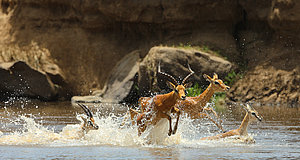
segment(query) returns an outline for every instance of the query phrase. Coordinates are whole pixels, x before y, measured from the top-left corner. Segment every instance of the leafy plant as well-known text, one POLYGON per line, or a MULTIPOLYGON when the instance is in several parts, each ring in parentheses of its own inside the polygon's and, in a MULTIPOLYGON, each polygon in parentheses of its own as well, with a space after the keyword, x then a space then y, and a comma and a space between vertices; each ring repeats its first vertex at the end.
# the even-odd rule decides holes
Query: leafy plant
MULTIPOLYGON (((226 93, 222 92, 218 92, 220 93, 215 93, 214 97, 212 101, 214 103, 214 107, 217 112, 223 112, 225 110, 224 105, 225 103, 226 93)), ((244 74, 240 73, 236 73, 235 71, 232 71, 228 73, 224 80, 224 83, 229 86, 231 86, 238 80, 242 78, 243 78, 244 74)))
MULTIPOLYGON (((210 100, 213 104, 212 106, 216 112, 222 112, 226 109, 224 108, 226 93, 222 92, 217 92, 219 93, 215 93, 213 98, 210 100)), ((193 87, 187 89, 187 96, 189 97, 193 97, 198 96, 206 89, 202 87, 197 83, 195 83, 193 87)))
POLYGON ((227 76, 226 75, 224 83, 227 85, 231 86, 238 80, 242 78, 243 78, 243 74, 239 73, 234 72, 236 71, 232 71, 230 72, 229 72, 227 76))
POLYGON ((208 46, 203 46, 202 49, 202 51, 207 52, 207 53, 211 51, 208 46))
POLYGON ((187 49, 193 49, 193 48, 190 44, 186 44, 180 43, 178 47, 180 48, 187 49))
POLYGON ((203 91, 204 89, 197 83, 195 83, 193 87, 187 89, 187 96, 190 97, 194 97, 200 95, 203 91))

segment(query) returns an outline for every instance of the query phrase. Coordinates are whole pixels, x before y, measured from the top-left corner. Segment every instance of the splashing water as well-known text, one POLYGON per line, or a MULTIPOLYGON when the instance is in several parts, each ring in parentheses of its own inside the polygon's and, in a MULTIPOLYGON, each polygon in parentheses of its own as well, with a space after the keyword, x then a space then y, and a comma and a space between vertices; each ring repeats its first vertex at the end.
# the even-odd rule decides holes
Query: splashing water
MULTIPOLYGON (((80 137, 77 133, 80 128, 81 124, 69 124, 62 128, 62 130, 58 132, 53 129, 48 128, 35 122, 35 117, 31 115, 24 115, 17 117, 14 123, 18 125, 22 126, 20 130, 7 134, 0 132, 0 145, 36 145, 59 146, 70 146, 93 145, 105 145, 128 146, 169 146, 180 145, 188 147, 196 147, 216 143, 216 141, 208 142, 200 141, 199 139, 207 134, 210 127, 196 124, 199 121, 192 120, 184 115, 180 120, 179 126, 177 134, 171 136, 167 136, 168 130, 168 120, 161 120, 155 127, 151 127, 143 134, 139 137, 137 134, 137 127, 128 125, 124 127, 119 127, 123 117, 117 116, 113 114, 99 118, 100 117, 97 113, 94 117, 95 121, 99 126, 99 130, 93 130, 87 133, 84 137, 80 137)), ((241 142, 241 139, 234 140, 233 138, 228 140, 220 140, 220 142, 241 142)), ((81 115, 76 115, 77 120, 82 121, 80 117, 81 115)))
MULTIPOLYGON (((257 108, 263 115, 264 121, 260 123, 250 125, 249 132, 254 133, 247 137, 242 137, 236 136, 218 140, 208 141, 200 140, 202 137, 213 136, 219 133, 217 127, 208 120, 199 120, 191 119, 185 115, 181 115, 179 122, 177 133, 171 136, 167 136, 168 130, 168 124, 163 121, 155 127, 149 127, 147 131, 139 137, 137 134, 137 126, 132 126, 128 121, 125 126, 120 127, 121 122, 123 121, 127 106, 121 105, 101 104, 89 107, 94 115, 94 119, 99 126, 99 130, 93 130, 89 132, 83 137, 79 137, 76 133, 81 125, 79 117, 84 113, 80 107, 66 103, 61 102, 57 103, 39 103, 33 102, 19 103, 15 102, 12 104, 0 104, 0 147, 2 159, 82 159, 100 159, 105 157, 115 159, 208 159, 217 159, 221 158, 230 159, 267 159, 265 158, 276 159, 287 158, 296 159, 300 157, 299 146, 300 131, 299 124, 299 108, 277 107, 262 106, 257 108), (256 144, 248 144, 255 138, 256 144), (150 140, 153 144, 147 144, 150 140)), ((225 130, 235 129, 240 125, 245 113, 240 107, 227 106, 221 117, 225 130)))
MULTIPOLYGON (((99 106, 95 107, 97 110, 94 116, 95 121, 99 128, 98 130, 92 130, 82 137, 78 135, 81 124, 64 124, 61 129, 57 129, 57 123, 49 127, 45 125, 40 124, 41 120, 49 115, 51 111, 55 110, 57 108, 51 108, 51 110, 41 109, 35 105, 31 110, 26 108, 22 103, 22 110, 21 117, 19 112, 4 110, 0 115, 5 122, 2 126, 5 128, 10 125, 14 125, 18 128, 9 133, 5 132, 4 133, 0 132, 0 145, 36 145, 59 146, 104 145, 127 146, 171 146, 198 147, 205 145, 214 144, 231 143, 252 141, 253 137, 237 137, 214 141, 201 141, 200 138, 217 134, 214 130, 211 134, 211 129, 216 127, 213 124, 203 123, 208 121, 190 119, 187 115, 181 115, 179 122, 177 133, 171 136, 167 135, 169 126, 168 119, 163 119, 155 126, 149 126, 145 132, 139 137, 137 133, 137 125, 132 126, 128 122, 126 126, 120 127, 120 125, 124 119, 124 117, 122 113, 127 106, 116 104, 100 104, 99 106), (24 106, 30 114, 24 114, 24 106), (37 116, 31 113, 37 111, 37 116), (47 115, 45 116, 41 111, 47 115)), ((75 118, 82 123, 81 114, 76 114, 75 118)), ((62 117, 66 117, 63 115, 61 116, 61 108, 55 113, 62 117)), ((175 120, 172 120, 173 124, 174 127, 175 120)), ((152 103, 152 98, 148 101, 152 103)), ((79 113, 83 113, 81 109, 79 113)), ((64 110, 71 110, 69 108, 64 110)))

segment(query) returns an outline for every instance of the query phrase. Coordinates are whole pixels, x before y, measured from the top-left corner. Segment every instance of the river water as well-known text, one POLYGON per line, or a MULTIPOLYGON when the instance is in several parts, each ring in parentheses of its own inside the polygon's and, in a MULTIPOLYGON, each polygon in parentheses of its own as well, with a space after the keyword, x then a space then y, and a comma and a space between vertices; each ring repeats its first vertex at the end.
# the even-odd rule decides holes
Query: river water
MULTIPOLYGON (((180 120, 178 130, 176 134, 168 137, 166 128, 153 129, 152 144, 147 143, 149 139, 145 138, 151 135, 146 133, 140 137, 137 136, 137 127, 129 125, 129 121, 125 126, 120 127, 120 123, 123 121, 127 106, 116 104, 106 104, 88 105, 94 114, 95 120, 99 126, 99 130, 91 131, 83 137, 79 138, 74 135, 74 131, 80 127, 80 115, 83 115, 83 111, 77 105, 73 105, 69 102, 40 102, 25 100, 20 100, 13 100, 0 104, 0 159, 300 159, 300 108, 294 107, 272 106, 257 106, 255 107, 259 114, 263 116, 263 121, 249 125, 249 139, 253 140, 257 143, 245 143, 244 139, 230 138, 221 140, 209 141, 201 141, 200 137, 215 135, 220 131, 207 120, 193 120, 183 115, 180 120)), ((237 106, 226 106, 224 111, 220 113, 223 121, 223 127, 227 130, 238 128, 245 114, 244 110, 237 106)))

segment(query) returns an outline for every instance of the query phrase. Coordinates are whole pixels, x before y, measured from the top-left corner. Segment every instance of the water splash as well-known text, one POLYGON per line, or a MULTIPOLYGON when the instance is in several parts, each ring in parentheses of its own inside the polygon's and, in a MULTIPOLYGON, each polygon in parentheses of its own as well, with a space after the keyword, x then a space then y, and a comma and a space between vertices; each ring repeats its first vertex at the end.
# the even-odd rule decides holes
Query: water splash
MULTIPOLYGON (((58 131, 53 128, 50 129, 35 121, 36 117, 29 114, 17 117, 13 120, 13 124, 20 126, 19 129, 10 133, 4 133, 0 132, 0 145, 36 145, 59 146, 71 146, 94 145, 105 145, 128 146, 148 146, 152 147, 167 146, 199 147, 207 145, 218 145, 231 144, 237 142, 243 142, 239 139, 228 139, 208 142, 199 140, 202 137, 209 136, 217 133, 211 133, 210 131, 212 126, 206 124, 202 121, 198 120, 192 120, 184 114, 180 119, 177 134, 170 136, 167 135, 168 131, 168 120, 161 120, 155 127, 149 127, 144 134, 139 137, 137 134, 137 126, 127 125, 123 127, 119 127, 124 117, 112 113, 107 116, 104 116, 97 112, 94 117, 95 121, 99 126, 99 130, 93 130, 89 132, 83 137, 78 136, 77 132, 80 128, 80 124, 68 124, 58 131)), ((84 115, 79 114, 76 118, 80 121, 82 121, 80 117, 84 115)))

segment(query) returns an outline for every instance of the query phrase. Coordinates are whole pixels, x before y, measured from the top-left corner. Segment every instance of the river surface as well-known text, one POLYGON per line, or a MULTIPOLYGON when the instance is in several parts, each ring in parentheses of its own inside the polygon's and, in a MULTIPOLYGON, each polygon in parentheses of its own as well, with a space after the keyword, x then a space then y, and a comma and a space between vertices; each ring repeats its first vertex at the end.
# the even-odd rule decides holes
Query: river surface
MULTIPOLYGON (((233 138, 211 141, 204 141, 199 138, 214 135, 219 133, 218 129, 211 123, 206 120, 193 120, 183 115, 180 120, 178 130, 176 134, 168 137, 166 128, 153 129, 155 133, 152 137, 151 143, 149 145, 148 132, 138 138, 136 126, 131 126, 128 121, 125 126, 120 127, 120 123, 124 120, 124 115, 127 110, 127 106, 116 104, 106 104, 88 105, 91 110, 94 114, 95 120, 99 126, 99 130, 91 131, 83 137, 79 138, 74 135, 74 131, 80 127, 80 115, 84 115, 83 111, 77 105, 73 105, 69 102, 39 102, 24 100, 15 100, 4 103, 0 103, 0 159, 300 159, 300 108, 295 107, 271 106, 257 106, 255 107, 259 114, 263 116, 263 121, 251 124, 248 129, 249 135, 248 139, 255 140, 256 143, 245 143, 244 139, 233 138)), ((223 121, 223 127, 227 130, 238 128, 246 112, 238 106, 226 106, 224 111, 220 114, 223 121)))

